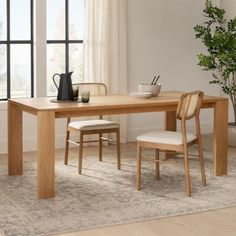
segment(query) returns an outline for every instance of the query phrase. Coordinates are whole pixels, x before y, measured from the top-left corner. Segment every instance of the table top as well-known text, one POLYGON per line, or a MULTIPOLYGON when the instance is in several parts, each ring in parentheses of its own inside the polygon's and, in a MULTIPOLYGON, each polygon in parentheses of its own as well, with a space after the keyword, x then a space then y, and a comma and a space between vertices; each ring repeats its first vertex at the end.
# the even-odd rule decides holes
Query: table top
MULTIPOLYGON (((123 114, 139 112, 153 111, 172 110, 176 109, 179 99, 183 92, 173 91, 163 91, 157 97, 145 98, 141 98, 133 97, 128 94, 110 94, 103 96, 91 96, 89 103, 66 102, 58 103, 54 103, 50 101, 54 98, 50 97, 26 98, 20 99, 9 99, 9 103, 17 106, 24 111, 26 111, 34 114, 40 111, 53 111, 57 113, 64 112, 69 112, 78 111, 86 113, 90 113, 98 114, 123 114)), ((224 97, 209 96, 205 94, 202 107, 211 107, 216 101, 228 99, 224 97)), ((89 115, 91 114, 84 114, 89 115)))

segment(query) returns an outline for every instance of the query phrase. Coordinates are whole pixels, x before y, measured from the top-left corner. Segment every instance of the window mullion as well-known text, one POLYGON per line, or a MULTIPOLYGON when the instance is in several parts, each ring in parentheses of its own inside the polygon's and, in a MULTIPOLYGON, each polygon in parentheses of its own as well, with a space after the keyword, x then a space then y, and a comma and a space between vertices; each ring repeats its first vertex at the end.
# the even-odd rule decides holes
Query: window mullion
POLYGON ((65 65, 66 73, 70 72, 69 71, 69 41, 68 43, 69 39, 69 1, 67 0, 65 0, 65 65))
POLYGON ((31 39, 31 97, 34 97, 34 0, 31 0, 30 5, 31 3, 31 11, 30 15, 31 13, 30 19, 31 23, 30 21, 31 39))
POLYGON ((10 80, 11 72, 10 66, 11 68, 10 51, 10 0, 7 0, 7 98, 10 98, 11 96, 11 84, 10 80))
POLYGON ((10 98, 15 96, 15 89, 13 92, 13 86, 12 88, 13 82, 11 81, 15 78, 12 78, 13 73, 12 70, 14 68, 11 63, 12 63, 12 59, 14 59, 14 55, 11 54, 14 52, 13 46, 18 45, 30 45, 31 74, 31 87, 30 92, 32 97, 34 94, 34 44, 33 40, 34 38, 33 31, 34 27, 33 23, 34 13, 33 15, 34 5, 34 0, 30 0, 30 6, 31 4, 30 11, 31 16, 30 19, 30 23, 31 37, 28 41, 28 39, 12 39, 11 29, 12 29, 11 21, 12 13, 12 7, 14 7, 14 1, 9 0, 5 0, 6 6, 5 11, 6 9, 6 40, 1 40, 0 43, 6 45, 6 97, 0 99, 1 100, 6 100, 10 98))
MULTIPOLYGON (((73 74, 73 78, 79 81, 82 76, 82 49, 80 45, 83 44, 83 39, 77 36, 77 29, 80 36, 79 22, 81 18, 81 15, 77 16, 77 12, 72 8, 74 4, 81 6, 82 2, 81 0, 62 0, 58 1, 58 5, 54 9, 53 5, 56 2, 48 0, 47 8, 48 6, 49 8, 47 13, 48 15, 47 21, 51 20, 51 13, 56 19, 56 25, 54 21, 54 23, 47 22, 47 25, 50 29, 47 40, 48 49, 47 56, 48 54, 47 62, 48 68, 47 72, 48 76, 52 77, 54 73, 67 73, 71 70, 77 72, 73 74), (73 22, 75 25, 70 26, 70 22, 73 22), (72 49, 70 45, 74 45, 72 49), (78 22, 75 22, 77 18, 78 22)), ((57 92, 52 80, 48 82, 47 93, 48 96, 56 96, 57 92)), ((82 20, 81 24, 84 22, 82 20)))

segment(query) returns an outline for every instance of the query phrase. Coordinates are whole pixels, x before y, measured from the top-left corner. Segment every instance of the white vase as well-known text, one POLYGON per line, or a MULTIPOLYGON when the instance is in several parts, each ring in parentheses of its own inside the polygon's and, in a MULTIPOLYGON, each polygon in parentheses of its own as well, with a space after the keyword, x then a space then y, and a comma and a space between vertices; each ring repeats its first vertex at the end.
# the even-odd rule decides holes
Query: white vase
POLYGON ((236 125, 233 123, 229 123, 228 126, 228 146, 236 147, 236 125))

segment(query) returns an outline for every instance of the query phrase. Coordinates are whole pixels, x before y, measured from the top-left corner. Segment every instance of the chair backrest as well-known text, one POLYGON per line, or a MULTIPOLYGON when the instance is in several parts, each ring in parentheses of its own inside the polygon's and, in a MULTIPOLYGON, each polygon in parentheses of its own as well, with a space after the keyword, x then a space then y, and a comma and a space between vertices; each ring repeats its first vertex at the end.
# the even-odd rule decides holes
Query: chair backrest
POLYGON ((101 83, 80 83, 76 84, 78 87, 79 93, 84 90, 88 90, 90 91, 90 95, 96 95, 94 96, 101 95, 106 95, 107 93, 107 88, 105 84, 101 83))
POLYGON ((183 94, 180 99, 177 110, 176 114, 176 118, 182 120, 187 120, 199 115, 201 105, 204 94, 202 91, 194 91, 192 92, 183 94))

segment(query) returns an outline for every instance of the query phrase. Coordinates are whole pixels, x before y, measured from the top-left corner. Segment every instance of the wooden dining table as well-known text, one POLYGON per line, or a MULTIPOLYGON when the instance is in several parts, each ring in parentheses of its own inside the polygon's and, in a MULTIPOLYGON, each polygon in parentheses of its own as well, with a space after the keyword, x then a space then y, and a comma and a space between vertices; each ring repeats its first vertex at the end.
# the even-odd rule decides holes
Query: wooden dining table
MULTIPOLYGON (((50 97, 29 98, 19 99, 9 99, 8 104, 8 175, 23 175, 23 116, 23 112, 29 113, 35 115, 37 119, 37 195, 39 199, 51 198, 55 197, 55 119, 60 118, 90 116, 137 113, 156 112, 165 112, 165 121, 164 128, 167 130, 176 130, 176 121, 175 114, 179 99, 182 93, 175 91, 162 91, 158 97, 144 98, 133 97, 127 94, 113 94, 102 96, 92 96, 89 103, 64 102, 60 103, 53 103, 50 97)), ((227 175, 227 139, 228 107, 228 99, 223 97, 209 96, 205 94, 202 105, 203 109, 208 108, 213 109, 214 114, 213 143, 213 174, 216 176, 227 175)))

